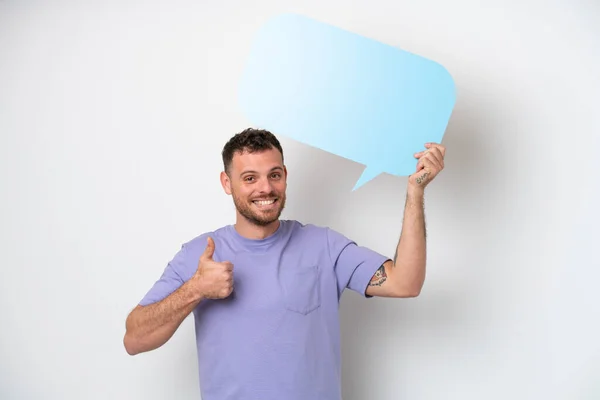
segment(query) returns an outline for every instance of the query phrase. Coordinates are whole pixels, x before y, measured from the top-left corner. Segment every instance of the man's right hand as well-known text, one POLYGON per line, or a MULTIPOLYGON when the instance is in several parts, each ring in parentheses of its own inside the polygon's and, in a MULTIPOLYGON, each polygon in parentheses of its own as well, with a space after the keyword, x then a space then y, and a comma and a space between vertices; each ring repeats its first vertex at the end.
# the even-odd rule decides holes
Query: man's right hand
POLYGON ((215 244, 212 238, 208 236, 208 241, 205 251, 201 256, 198 264, 198 268, 194 276, 198 283, 200 292, 203 298, 212 299, 222 299, 227 297, 233 292, 233 264, 227 261, 221 262, 217 262, 213 260, 213 256, 215 249, 215 244))

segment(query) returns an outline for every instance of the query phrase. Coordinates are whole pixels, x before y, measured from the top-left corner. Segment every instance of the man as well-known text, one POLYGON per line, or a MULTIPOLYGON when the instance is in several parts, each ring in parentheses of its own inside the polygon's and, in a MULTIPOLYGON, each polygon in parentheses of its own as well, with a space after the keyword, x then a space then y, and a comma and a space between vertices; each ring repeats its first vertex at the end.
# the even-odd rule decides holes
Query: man
POLYGON ((222 151, 224 169, 220 177, 225 192, 233 197, 237 212, 236 223, 201 235, 185 243, 166 267, 162 275, 127 318, 124 346, 131 355, 156 349, 166 343, 189 314, 194 312, 202 400, 341 400, 339 319, 338 314, 339 298, 347 287, 367 297, 413 297, 419 294, 425 278, 426 245, 423 203, 425 186, 444 168, 444 147, 438 144, 426 144, 426 150, 416 154, 418 165, 415 174, 409 178, 402 232, 393 260, 357 244, 331 229, 279 218, 286 202, 287 172, 280 143, 273 134, 264 130, 247 129, 231 138, 222 151))

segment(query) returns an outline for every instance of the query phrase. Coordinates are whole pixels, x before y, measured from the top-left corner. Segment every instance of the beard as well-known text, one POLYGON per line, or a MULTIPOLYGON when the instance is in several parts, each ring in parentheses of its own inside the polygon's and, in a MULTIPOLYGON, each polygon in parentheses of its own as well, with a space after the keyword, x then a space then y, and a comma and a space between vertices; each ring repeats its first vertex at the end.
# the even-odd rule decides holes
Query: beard
POLYGON ((237 210, 246 220, 255 225, 260 226, 266 226, 278 220, 285 206, 286 196, 285 198, 285 193, 279 196, 274 193, 270 193, 267 197, 271 198, 276 197, 277 199, 274 209, 264 211, 257 208, 252 201, 245 200, 237 196, 235 192, 232 193, 234 204, 237 210))

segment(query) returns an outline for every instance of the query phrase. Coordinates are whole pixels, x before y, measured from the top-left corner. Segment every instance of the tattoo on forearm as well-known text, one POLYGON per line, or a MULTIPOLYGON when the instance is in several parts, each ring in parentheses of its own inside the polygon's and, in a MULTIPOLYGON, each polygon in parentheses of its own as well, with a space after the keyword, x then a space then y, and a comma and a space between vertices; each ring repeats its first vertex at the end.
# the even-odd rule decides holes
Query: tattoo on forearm
POLYGON ((425 182, 429 174, 428 172, 424 172, 422 175, 416 178, 416 182, 417 184, 421 184, 421 183, 425 182))
POLYGON ((373 276, 369 284, 369 286, 380 286, 387 280, 387 276, 384 265, 381 265, 381 266, 376 272, 373 276))

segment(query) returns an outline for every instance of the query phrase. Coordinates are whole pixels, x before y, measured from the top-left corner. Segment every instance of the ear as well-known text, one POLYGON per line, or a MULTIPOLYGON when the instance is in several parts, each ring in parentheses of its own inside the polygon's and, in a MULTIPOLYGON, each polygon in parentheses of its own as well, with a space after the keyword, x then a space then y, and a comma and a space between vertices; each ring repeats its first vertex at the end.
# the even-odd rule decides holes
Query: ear
POLYGON ((220 175, 220 180, 223 188, 226 193, 226 194, 230 195, 232 194, 231 187, 231 182, 229 177, 225 171, 222 171, 220 175))
POLYGON ((284 181, 285 187, 286 189, 288 184, 287 181, 288 177, 288 173, 287 169, 285 165, 283 165, 284 181))

